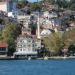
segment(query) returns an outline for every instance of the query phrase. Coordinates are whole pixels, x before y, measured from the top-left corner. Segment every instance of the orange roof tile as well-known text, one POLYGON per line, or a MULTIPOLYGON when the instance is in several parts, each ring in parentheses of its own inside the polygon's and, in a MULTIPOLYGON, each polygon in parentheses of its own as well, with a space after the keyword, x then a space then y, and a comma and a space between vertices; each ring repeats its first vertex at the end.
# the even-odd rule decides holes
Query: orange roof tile
POLYGON ((8 47, 8 44, 4 42, 0 42, 0 48, 3 47, 1 48, 8 47))

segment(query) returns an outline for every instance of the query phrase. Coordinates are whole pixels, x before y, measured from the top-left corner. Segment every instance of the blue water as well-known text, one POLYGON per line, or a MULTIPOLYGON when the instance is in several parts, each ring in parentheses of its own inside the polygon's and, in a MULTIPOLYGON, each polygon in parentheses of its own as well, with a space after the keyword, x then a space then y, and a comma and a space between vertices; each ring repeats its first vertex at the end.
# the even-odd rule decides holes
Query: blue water
POLYGON ((42 60, 29 60, 31 61, 23 60, 2 60, 4 61, 0 60, 0 75, 75 75, 75 60, 50 60, 46 61, 42 60))

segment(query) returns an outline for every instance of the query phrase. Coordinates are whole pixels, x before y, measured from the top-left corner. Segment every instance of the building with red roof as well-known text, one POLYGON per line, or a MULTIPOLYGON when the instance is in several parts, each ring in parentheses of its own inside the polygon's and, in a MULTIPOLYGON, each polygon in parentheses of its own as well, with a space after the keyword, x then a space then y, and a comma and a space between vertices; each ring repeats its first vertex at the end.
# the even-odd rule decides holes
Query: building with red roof
POLYGON ((8 49, 8 44, 5 42, 0 42, 0 55, 7 55, 8 49))

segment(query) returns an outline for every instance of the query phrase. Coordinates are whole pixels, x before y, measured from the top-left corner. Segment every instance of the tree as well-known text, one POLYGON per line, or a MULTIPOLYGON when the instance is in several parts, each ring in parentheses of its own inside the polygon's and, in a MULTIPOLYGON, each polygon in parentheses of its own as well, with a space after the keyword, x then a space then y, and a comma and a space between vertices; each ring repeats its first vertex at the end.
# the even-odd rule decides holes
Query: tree
POLYGON ((70 9, 74 11, 75 11, 75 3, 73 3, 70 5, 70 9))
POLYGON ((75 0, 70 0, 70 5, 74 3, 75 3, 75 0))
POLYGON ((42 7, 41 7, 40 3, 34 2, 36 3, 31 3, 30 9, 33 11, 41 10, 42 7))
POLYGON ((66 31, 64 35, 64 44, 66 45, 63 47, 68 49, 68 52, 70 52, 74 50, 73 47, 74 49, 75 43, 75 29, 71 29, 73 30, 66 31))
POLYGON ((73 52, 74 54, 75 50, 75 29, 71 29, 73 30, 65 31, 65 32, 61 34, 61 32, 53 33, 49 36, 44 38, 43 39, 46 49, 48 49, 51 53, 52 51, 56 54, 59 54, 62 50, 67 49, 68 51, 66 53, 70 52, 68 53, 73 52))
POLYGON ((55 4, 55 0, 42 0, 43 3, 47 2, 51 4, 55 4))
POLYGON ((20 0, 22 1, 18 1, 17 8, 21 9, 28 5, 29 2, 26 0, 20 0))
POLYGON ((75 51, 75 45, 70 45, 68 49, 70 49, 68 51, 69 55, 74 55, 75 51))
POLYGON ((68 4, 69 9, 71 10, 75 10, 75 0, 70 0, 70 2, 68 4))
POLYGON ((50 36, 43 39, 44 41, 44 43, 47 49, 49 49, 49 51, 52 51, 56 54, 58 54, 60 51, 64 46, 62 35, 59 33, 52 33, 50 36))
POLYGON ((55 0, 43 0, 41 1, 42 9, 42 10, 46 11, 45 10, 49 11, 50 9, 50 5, 54 5, 55 4, 55 0))
POLYGON ((68 2, 65 0, 57 0, 56 3, 60 8, 67 8, 68 6, 68 2))
POLYGON ((8 45, 8 55, 12 55, 16 48, 16 44, 15 41, 17 37, 18 35, 19 37, 20 32, 17 25, 13 24, 8 24, 3 31, 2 36, 4 41, 8 43, 9 47, 8 45))
POLYGON ((4 24, 4 20, 0 18, 0 24, 4 24))
POLYGON ((2 31, 0 31, 0 41, 4 40, 3 39, 2 35, 2 31))

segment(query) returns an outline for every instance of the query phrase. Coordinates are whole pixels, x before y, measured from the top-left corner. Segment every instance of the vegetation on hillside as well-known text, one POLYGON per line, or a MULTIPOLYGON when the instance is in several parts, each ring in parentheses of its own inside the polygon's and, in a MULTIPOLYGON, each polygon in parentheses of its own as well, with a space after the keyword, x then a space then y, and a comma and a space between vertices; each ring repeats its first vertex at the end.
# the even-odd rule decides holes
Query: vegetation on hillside
POLYGON ((56 33, 52 33, 50 36, 43 38, 44 43, 43 41, 44 45, 45 43, 45 48, 49 50, 51 53, 53 50, 54 53, 59 55, 60 52, 64 49, 68 49, 68 52, 66 53, 75 52, 75 29, 73 29, 68 31, 67 31, 61 34, 61 32, 56 33))
POLYGON ((64 8, 66 9, 75 10, 75 0, 69 0, 71 1, 63 0, 42 0, 39 2, 31 3, 26 0, 21 0, 23 1, 19 1, 17 5, 17 8, 21 9, 26 7, 30 7, 30 10, 33 11, 38 10, 36 9, 42 10, 42 8, 45 7, 44 9, 43 10, 49 9, 47 8, 46 8, 47 7, 42 5, 46 4, 47 6, 51 4, 53 4, 51 5, 57 4, 60 10, 60 8, 61 8, 65 9, 64 8))

